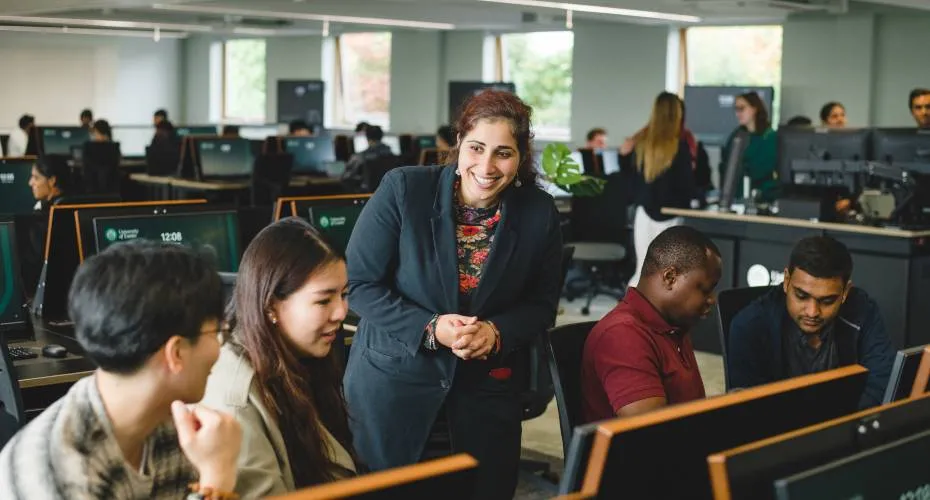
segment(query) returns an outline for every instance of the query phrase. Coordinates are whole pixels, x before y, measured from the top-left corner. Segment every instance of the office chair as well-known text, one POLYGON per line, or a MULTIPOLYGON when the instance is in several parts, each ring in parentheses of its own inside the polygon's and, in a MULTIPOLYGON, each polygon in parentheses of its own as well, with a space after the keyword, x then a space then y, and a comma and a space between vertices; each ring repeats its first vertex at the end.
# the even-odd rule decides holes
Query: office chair
POLYGON ((334 152, 336 161, 347 162, 353 154, 352 147, 352 142, 348 136, 344 135, 336 135, 333 140, 334 152))
POLYGON ((5 338, 0 333, 0 450, 9 439, 17 432, 24 422, 24 408, 18 380, 5 338))
POLYGON ((401 165, 412 165, 414 160, 419 158, 419 150, 418 145, 413 135, 409 134, 403 134, 398 136, 398 140, 400 149, 401 165))
POLYGON ((581 389, 581 367, 584 346, 589 333, 596 326, 597 321, 569 324, 554 328, 547 333, 548 366, 554 385, 555 396, 558 408, 564 455, 567 456, 573 430, 581 421, 582 394, 581 389))
POLYGON ((89 194, 98 193, 115 193, 119 192, 120 175, 119 168, 121 157, 119 143, 111 142, 86 142, 83 148, 83 182, 84 192, 89 194))
POLYGON ((727 358, 728 341, 730 326, 733 319, 738 313, 756 299, 773 290, 777 286, 766 286, 762 287, 755 287, 739 288, 721 291, 718 295, 717 301, 718 331, 721 347, 721 352, 723 359, 726 390, 731 390, 727 358))
POLYGON ((365 160, 362 169, 362 181, 360 187, 360 192, 365 193, 372 193, 376 190, 384 176, 387 172, 396 167, 400 166, 401 161, 400 157, 391 155, 382 157, 365 160))
POLYGON ((176 174, 178 170, 178 166, 181 161, 181 140, 174 136, 161 137, 156 137, 146 149, 146 168, 145 173, 152 176, 171 176, 176 174))
POLYGON ((292 154, 262 154, 256 158, 251 178, 250 193, 250 206, 272 206, 278 198, 285 195, 289 186, 294 159, 292 154))
POLYGON ((0 149, 2 149, 3 154, 1 155, 5 157, 8 156, 6 153, 7 152, 10 135, 11 134, 0 134, 0 149))
POLYGON ((559 482, 558 495, 568 495, 578 492, 582 489, 582 485, 592 447, 599 423, 591 423, 575 427, 569 444, 566 448, 563 471, 559 482))

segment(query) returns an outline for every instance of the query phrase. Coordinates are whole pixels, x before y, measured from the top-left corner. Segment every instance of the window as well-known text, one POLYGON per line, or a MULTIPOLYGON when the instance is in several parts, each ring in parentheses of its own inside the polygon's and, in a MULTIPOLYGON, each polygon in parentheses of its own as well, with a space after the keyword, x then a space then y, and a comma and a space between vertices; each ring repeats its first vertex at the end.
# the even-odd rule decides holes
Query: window
POLYGON ((773 110, 769 110, 774 124, 779 123, 781 79, 782 41, 782 26, 742 26, 740 27, 699 27, 689 28, 686 32, 687 82, 692 85, 736 85, 771 86, 775 88, 773 110))
POLYGON ((261 39, 242 39, 225 41, 223 59, 223 120, 242 122, 264 123, 266 116, 266 42, 261 39))
POLYGON ((501 55, 503 70, 502 80, 515 83, 518 95, 534 109, 534 124, 536 136, 545 139, 559 139, 566 140, 570 138, 572 74, 573 33, 569 31, 563 32, 547 32, 508 34, 501 36, 501 55))
POLYGON ((364 121, 387 129, 389 125, 391 48, 391 34, 387 32, 377 33, 356 33, 340 35, 336 40, 336 60, 337 66, 335 88, 335 103, 334 126, 338 128, 352 128, 359 122, 364 121))

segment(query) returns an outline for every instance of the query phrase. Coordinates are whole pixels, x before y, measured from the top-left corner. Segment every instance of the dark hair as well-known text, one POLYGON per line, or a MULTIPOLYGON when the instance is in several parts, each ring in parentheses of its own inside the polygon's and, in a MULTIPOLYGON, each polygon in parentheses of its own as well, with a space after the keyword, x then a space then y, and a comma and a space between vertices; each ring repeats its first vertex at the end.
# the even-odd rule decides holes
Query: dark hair
POLYGON ((309 125, 305 121, 301 120, 294 120, 289 123, 289 134, 293 134, 298 131, 303 130, 310 130, 309 125))
POLYGON ((156 110, 153 116, 162 118, 163 120, 167 120, 168 118, 168 114, 166 110, 164 109, 160 109, 156 110))
POLYGON ((378 126, 373 125, 366 128, 365 133, 367 140, 374 142, 379 142, 383 139, 384 135, 382 128, 378 126))
POLYGON ((813 124, 811 119, 809 117, 801 115, 797 115, 789 119, 786 123, 786 127, 799 127, 810 126, 813 124))
POLYGON ((238 136, 240 131, 240 126, 236 125, 223 125, 221 134, 224 136, 234 135, 238 136))
POLYGON ((812 236, 800 240, 793 249, 790 255, 788 267, 789 274, 796 269, 800 269, 816 278, 842 278, 844 283, 848 282, 852 274, 853 264, 851 256, 844 244, 835 239, 828 236, 812 236))
POLYGON ((913 108, 914 102, 917 98, 927 95, 930 95, 930 89, 924 88, 915 88, 910 92, 909 97, 909 104, 908 108, 909 110, 913 108))
MULTIPOLYGON (((520 157, 517 177, 525 186, 536 186, 537 173, 534 166, 532 144, 533 137, 532 126, 533 109, 512 92, 488 89, 472 97, 464 104, 462 112, 454 128, 462 138, 469 133, 480 120, 495 120, 502 119, 508 121, 516 143, 520 157)), ((458 160, 459 144, 455 144, 446 157, 446 163, 451 164, 458 160)))
POLYGON ((112 139, 112 130, 110 124, 105 119, 95 120, 91 128, 100 134, 105 136, 109 139, 112 139))
POLYGON ((19 124, 19 128, 24 130, 30 125, 34 124, 35 120, 33 116, 28 114, 25 114, 20 117, 18 124, 19 124))
POLYGON ((820 118, 822 122, 826 122, 835 107, 840 107, 844 109, 846 108, 840 103, 835 101, 832 101, 827 103, 821 108, 820 113, 820 118))
POLYGON ((707 251, 710 250, 713 255, 720 256, 720 252, 716 245, 703 233, 689 226, 673 226, 659 234, 649 245, 642 269, 642 275, 647 276, 660 272, 669 267, 674 267, 681 275, 694 269, 706 265, 707 261, 707 251))
POLYGON ((755 92, 747 92, 736 97, 746 101, 750 106, 754 108, 756 112, 755 117, 755 134, 763 134, 771 125, 768 111, 760 96, 755 92))
POLYGON ((324 435, 318 421, 354 456, 345 400, 342 390, 342 378, 334 347, 325 359, 300 359, 267 315, 274 302, 284 300, 303 286, 309 276, 330 263, 344 261, 344 257, 323 239, 311 225, 301 218, 291 217, 279 221, 263 229, 248 246, 242 259, 228 319, 234 330, 233 343, 240 348, 254 370, 262 402, 277 417, 286 446, 296 486, 303 487, 337 479, 343 469, 330 460, 324 435))
POLYGON ((46 155, 39 158, 34 165, 39 174, 48 179, 56 178, 56 186, 62 194, 69 190, 71 177, 71 170, 68 164, 67 156, 59 155, 46 155))
POLYGON ((587 132, 586 139, 587 141, 591 141, 595 139, 599 135, 606 135, 607 131, 603 128, 597 127, 598 128, 593 128, 587 132))
POLYGON ((355 128, 355 133, 358 133, 363 132, 368 129, 371 125, 369 123, 362 121, 357 124, 355 128))
POLYGON ((442 125, 437 129, 436 136, 442 138, 450 147, 456 144, 456 139, 453 128, 449 125, 442 125))
POLYGON ((80 116, 81 120, 86 118, 90 120, 93 120, 93 114, 91 109, 85 109, 81 111, 80 116))
POLYGON ((105 371, 130 375, 136 371, 173 336, 179 335, 195 342, 200 338, 203 323, 209 319, 222 319, 223 307, 222 284, 215 268, 209 259, 184 246, 139 239, 114 245, 83 263, 76 273, 69 294, 69 311, 77 338, 92 361, 105 371))

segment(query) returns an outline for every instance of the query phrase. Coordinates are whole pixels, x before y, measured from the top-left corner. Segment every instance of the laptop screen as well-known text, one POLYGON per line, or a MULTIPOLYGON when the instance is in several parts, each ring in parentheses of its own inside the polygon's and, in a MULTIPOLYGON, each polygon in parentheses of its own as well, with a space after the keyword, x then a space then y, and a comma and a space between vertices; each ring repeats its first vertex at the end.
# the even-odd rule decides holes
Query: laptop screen
POLYGON ((20 274, 20 266, 16 249, 16 241, 13 221, 0 221, 0 291, 0 328, 24 324, 26 320, 26 311, 24 307, 24 296, 20 274))

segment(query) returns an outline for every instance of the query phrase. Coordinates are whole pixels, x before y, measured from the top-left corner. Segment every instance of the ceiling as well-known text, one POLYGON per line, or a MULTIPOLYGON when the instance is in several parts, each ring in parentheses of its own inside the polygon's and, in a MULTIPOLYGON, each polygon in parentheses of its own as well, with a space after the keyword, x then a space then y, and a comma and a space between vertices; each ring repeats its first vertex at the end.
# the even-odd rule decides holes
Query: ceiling
MULTIPOLYGON (((394 24, 400 21, 432 24, 408 26, 423 29, 440 29, 530 31, 564 29, 566 25, 566 9, 496 3, 480 0, 0 0, 0 24, 12 25, 53 26, 74 25, 72 21, 60 21, 56 18, 103 20, 142 21, 162 25, 162 31, 254 34, 263 36, 319 33, 325 30, 336 33, 394 24), (367 17, 364 23, 352 22, 335 16, 367 17), (325 28, 322 17, 331 19, 325 28), (39 17, 43 19, 26 19, 20 16, 39 17)), ((840 13, 847 12, 849 0, 565 0, 569 2, 607 7, 643 10, 697 17, 704 24, 737 24, 777 22, 794 13, 810 11, 840 13)), ((599 13, 572 12, 572 20, 596 19, 606 21, 658 24, 682 24, 675 21, 637 18, 599 13)), ((866 0, 872 4, 930 10, 930 0, 866 0)), ((112 27, 135 29, 154 29, 151 24, 112 27)), ((520 3, 527 0, 503 0, 520 3)))

